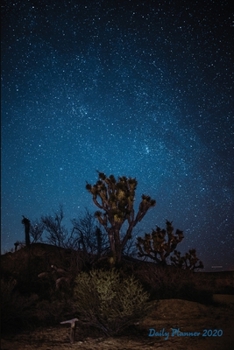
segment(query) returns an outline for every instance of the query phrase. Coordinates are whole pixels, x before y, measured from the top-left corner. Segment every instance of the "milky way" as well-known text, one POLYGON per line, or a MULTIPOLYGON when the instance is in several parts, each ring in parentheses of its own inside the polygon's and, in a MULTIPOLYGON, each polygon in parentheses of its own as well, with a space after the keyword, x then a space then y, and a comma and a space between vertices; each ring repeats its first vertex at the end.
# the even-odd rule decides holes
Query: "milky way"
POLYGON ((234 185, 234 171, 233 38, 234 26, 228 1, 162 1, 68 1, 9 1, 3 1, 2 20, 2 251, 11 249, 15 241, 25 239, 21 218, 22 214, 33 220, 45 214, 52 214, 62 203, 67 222, 84 214, 85 207, 95 210, 90 194, 85 189, 86 181, 93 184, 97 179, 97 169, 109 175, 137 177, 138 183, 136 198, 138 203, 142 192, 157 200, 157 205, 147 213, 140 226, 141 232, 150 232, 157 225, 164 228, 166 219, 173 221, 174 226, 184 231, 185 238, 179 250, 197 249, 197 254, 208 270, 213 265, 219 265, 226 269, 234 268, 234 185))

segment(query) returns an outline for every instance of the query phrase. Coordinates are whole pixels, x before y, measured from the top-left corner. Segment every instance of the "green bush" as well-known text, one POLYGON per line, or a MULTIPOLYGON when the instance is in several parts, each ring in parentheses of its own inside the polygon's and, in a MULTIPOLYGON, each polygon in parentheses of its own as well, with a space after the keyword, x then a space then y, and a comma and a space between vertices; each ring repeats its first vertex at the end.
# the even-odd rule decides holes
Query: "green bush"
POLYGON ((133 276, 127 277, 121 277, 119 272, 114 269, 108 271, 100 270, 94 270, 89 273, 82 272, 77 276, 74 290, 74 294, 77 311, 80 315, 80 320, 85 322, 99 329, 107 335, 112 335, 120 333, 124 329, 133 324, 146 315, 147 310, 148 308, 146 303, 149 297, 139 282, 133 276))

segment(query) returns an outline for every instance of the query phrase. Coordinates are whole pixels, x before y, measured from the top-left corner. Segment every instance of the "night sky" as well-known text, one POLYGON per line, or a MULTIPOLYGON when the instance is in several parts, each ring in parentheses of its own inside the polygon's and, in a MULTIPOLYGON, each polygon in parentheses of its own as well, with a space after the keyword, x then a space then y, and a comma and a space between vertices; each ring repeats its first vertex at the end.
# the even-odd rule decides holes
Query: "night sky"
POLYGON ((174 227, 184 231, 185 238, 177 249, 183 252, 195 247, 206 269, 211 271, 211 266, 222 266, 223 271, 234 267, 234 98, 233 94, 234 30, 234 18, 231 12, 231 2, 223 0, 189 1, 88 0, 26 1, 3 0, 2 5, 2 252, 12 249, 15 241, 24 241, 24 228, 21 223, 22 213, 32 221, 43 215, 52 214, 62 203, 68 228, 71 219, 81 217, 87 207, 92 213, 96 210, 90 194, 85 188, 86 181, 93 184, 98 180, 96 169, 109 175, 135 177, 138 181, 136 196, 136 208, 143 193, 150 196, 158 202, 147 214, 139 227, 141 233, 150 232, 157 225, 164 228, 166 219, 173 221, 174 227))

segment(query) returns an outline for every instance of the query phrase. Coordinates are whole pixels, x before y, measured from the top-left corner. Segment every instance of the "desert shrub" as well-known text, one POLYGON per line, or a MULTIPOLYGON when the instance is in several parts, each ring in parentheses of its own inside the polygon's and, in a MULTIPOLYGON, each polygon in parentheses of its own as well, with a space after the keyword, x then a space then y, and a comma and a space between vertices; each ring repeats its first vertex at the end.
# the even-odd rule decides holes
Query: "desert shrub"
POLYGON ((49 301, 47 300, 40 300, 37 304, 35 308, 35 317, 36 315, 38 325, 49 326, 53 326, 58 324, 65 319, 73 318, 72 317, 75 311, 74 306, 72 300, 63 300, 54 298, 54 299, 49 301))
POLYGON ((137 276, 142 283, 147 286, 147 289, 150 290, 152 299, 157 299, 157 298, 161 299, 174 298, 178 297, 179 292, 188 281, 192 282, 193 276, 193 272, 183 270, 175 267, 168 266, 162 267, 164 266, 155 266, 155 264, 150 263, 141 267, 140 267, 136 273, 137 276))
POLYGON ((165 299, 176 298, 206 303, 210 303, 212 300, 212 290, 204 285, 198 285, 198 279, 196 275, 193 271, 185 270, 176 267, 170 266, 155 266, 154 264, 150 263, 139 268, 136 274, 139 279, 146 287, 150 291, 151 299, 165 299))
POLYGON ((179 292, 179 298, 187 300, 192 301, 198 302, 207 305, 209 305, 213 303, 213 293, 211 289, 205 288, 197 288, 194 283, 191 283, 187 282, 189 283, 183 285, 179 292))
POLYGON ((32 316, 32 310, 36 300, 37 300, 37 296, 33 295, 29 297, 25 297, 20 294, 15 288, 16 284, 16 280, 8 280, 10 281, 1 280, 1 324, 2 330, 12 330, 12 329, 16 330, 30 323, 32 316))
POLYGON ((74 294, 77 310, 80 315, 80 320, 102 331, 107 335, 112 335, 120 333, 124 329, 136 322, 144 316, 148 309, 147 305, 148 295, 143 288, 139 281, 132 276, 128 277, 121 277, 120 273, 114 269, 106 271, 104 270, 94 270, 89 273, 80 273, 76 279, 76 284, 74 290, 74 294))

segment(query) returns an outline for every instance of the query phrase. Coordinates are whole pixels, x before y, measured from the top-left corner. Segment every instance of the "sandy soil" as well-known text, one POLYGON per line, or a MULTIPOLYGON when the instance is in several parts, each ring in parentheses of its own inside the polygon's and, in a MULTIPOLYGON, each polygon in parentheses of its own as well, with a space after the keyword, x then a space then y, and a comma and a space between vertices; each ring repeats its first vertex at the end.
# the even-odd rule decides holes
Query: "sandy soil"
POLYGON ((57 327, 44 329, 40 328, 33 332, 26 332, 13 336, 2 336, 1 343, 1 350, 29 350, 33 349, 48 350, 66 349, 95 350, 99 349, 104 350, 131 349, 138 350, 147 349, 190 350, 200 349, 205 350, 230 350, 234 348, 234 304, 214 306, 206 306, 198 303, 176 299, 161 300, 157 303, 152 301, 152 311, 150 315, 133 330, 120 337, 104 338, 93 338, 85 336, 84 328, 78 324, 75 343, 71 345, 69 341, 69 327, 66 325, 58 325, 57 327), (154 336, 149 336, 150 328, 159 333, 154 336), (194 333, 189 335, 183 335, 177 332, 189 332, 194 333), (205 330, 210 330, 206 335, 205 330))

